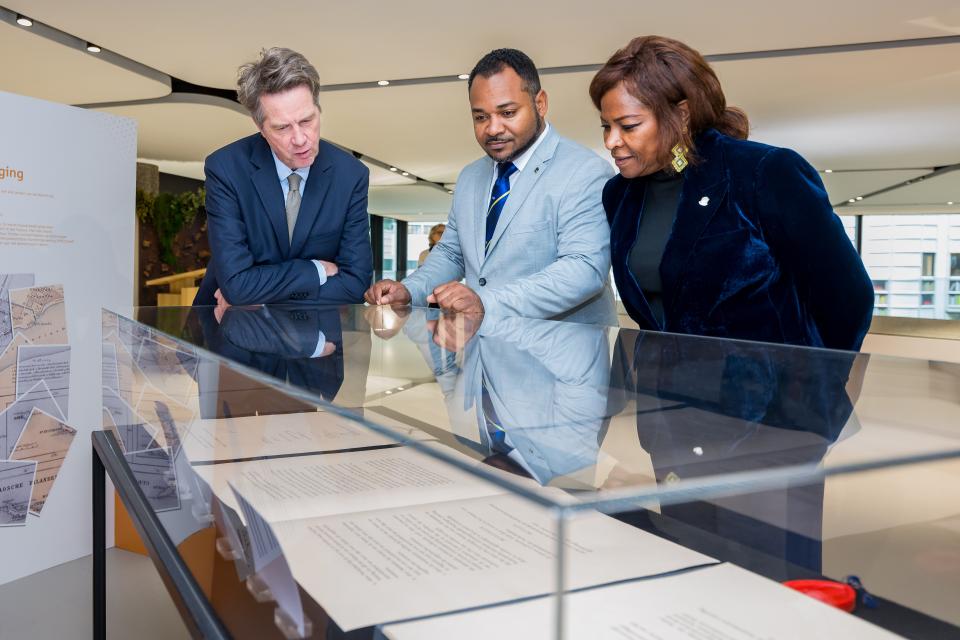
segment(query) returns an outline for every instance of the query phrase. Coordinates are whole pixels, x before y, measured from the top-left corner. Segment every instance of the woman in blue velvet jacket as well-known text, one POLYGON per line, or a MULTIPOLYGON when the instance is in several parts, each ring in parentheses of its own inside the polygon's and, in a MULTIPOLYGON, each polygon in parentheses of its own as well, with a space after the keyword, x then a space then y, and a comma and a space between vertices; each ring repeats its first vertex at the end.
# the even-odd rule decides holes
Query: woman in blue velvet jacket
POLYGON ((699 53, 679 42, 655 35, 635 39, 612 56, 591 82, 590 95, 600 112, 604 141, 621 172, 604 187, 603 202, 611 227, 611 248, 614 277, 628 314, 645 329, 858 351, 870 324, 874 297, 872 283, 830 203, 817 171, 795 152, 746 140, 749 121, 741 110, 727 106, 717 76, 699 53))

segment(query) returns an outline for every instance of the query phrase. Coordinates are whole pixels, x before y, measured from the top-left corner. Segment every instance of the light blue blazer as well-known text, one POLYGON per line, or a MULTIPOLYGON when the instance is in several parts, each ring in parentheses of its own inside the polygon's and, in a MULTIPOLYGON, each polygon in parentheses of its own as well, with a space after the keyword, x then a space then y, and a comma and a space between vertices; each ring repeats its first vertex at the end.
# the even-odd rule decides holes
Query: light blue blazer
POLYGON ((608 332, 617 330, 592 325, 531 320, 520 318, 485 318, 480 330, 458 354, 436 348, 425 323, 438 312, 425 311, 413 313, 404 328, 405 334, 420 348, 444 396, 451 433, 466 446, 487 456, 491 453, 486 421, 483 393, 487 394, 498 425, 506 431, 508 441, 527 470, 541 484, 549 484, 559 476, 566 476, 596 466, 607 423, 607 397, 610 373, 608 332))
POLYGON ((453 203, 444 235, 420 268, 403 281, 415 306, 427 306, 426 298, 437 285, 466 278, 466 284, 481 297, 487 315, 567 320, 593 324, 618 325, 610 278, 609 226, 602 205, 602 187, 613 174, 612 168, 592 151, 558 135, 552 127, 515 180, 487 252, 484 252, 486 215, 495 168, 494 160, 486 157, 469 164, 458 177, 453 203))

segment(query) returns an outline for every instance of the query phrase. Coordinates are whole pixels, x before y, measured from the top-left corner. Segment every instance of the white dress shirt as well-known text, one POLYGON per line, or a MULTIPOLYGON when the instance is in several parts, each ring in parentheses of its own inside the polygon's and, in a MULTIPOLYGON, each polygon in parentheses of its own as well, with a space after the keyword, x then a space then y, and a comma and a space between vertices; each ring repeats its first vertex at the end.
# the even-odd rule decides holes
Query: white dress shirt
MULTIPOLYGON (((550 128, 549 123, 545 123, 544 129, 530 147, 519 156, 511 161, 517 169, 509 178, 511 190, 516 180, 527 164, 535 151, 545 138, 550 128)), ((493 165, 492 178, 490 184, 491 193, 497 179, 497 167, 498 163, 494 160, 493 165)))
MULTIPOLYGON (((290 192, 289 180, 288 179, 291 173, 297 173, 301 178, 300 184, 298 190, 302 198, 305 190, 305 186, 310 172, 310 167, 301 168, 292 170, 279 160, 275 153, 271 149, 271 153, 274 159, 283 194, 284 205, 290 192)), ((320 280, 321 287, 327 280, 326 272, 322 264, 319 260, 311 260, 316 266, 320 280)), ((325 336, 323 332, 319 332, 318 343, 312 358, 320 356, 325 346, 325 336)))
MULTIPOLYGON (((298 190, 302 198, 305 191, 305 187, 310 171, 310 167, 301 168, 294 171, 281 162, 274 152, 271 149, 271 153, 274 159, 283 194, 283 200, 285 205, 290 190, 288 177, 293 173, 297 173, 301 178, 300 184, 298 190)), ((326 283, 327 277, 325 270, 322 264, 319 260, 312 260, 317 269, 321 286, 326 283)))

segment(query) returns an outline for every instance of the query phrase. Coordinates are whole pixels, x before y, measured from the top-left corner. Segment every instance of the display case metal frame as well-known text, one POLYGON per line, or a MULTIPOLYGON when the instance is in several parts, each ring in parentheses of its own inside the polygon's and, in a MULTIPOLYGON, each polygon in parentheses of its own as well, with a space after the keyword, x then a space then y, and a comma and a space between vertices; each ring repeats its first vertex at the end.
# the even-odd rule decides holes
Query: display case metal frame
POLYGON ((107 604, 106 543, 107 520, 105 479, 108 474, 120 499, 129 512, 134 525, 163 581, 187 628, 193 637, 216 640, 231 638, 225 628, 141 490, 129 466, 125 463, 123 453, 113 433, 108 431, 93 431, 92 436, 93 581, 93 640, 105 640, 107 604))

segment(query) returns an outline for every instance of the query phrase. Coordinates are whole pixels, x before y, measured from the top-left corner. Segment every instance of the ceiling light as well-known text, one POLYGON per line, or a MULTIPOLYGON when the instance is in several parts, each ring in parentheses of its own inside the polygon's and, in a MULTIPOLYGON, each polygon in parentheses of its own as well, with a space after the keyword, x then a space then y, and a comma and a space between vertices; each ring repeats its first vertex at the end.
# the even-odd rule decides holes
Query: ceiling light
POLYGON ((388 86, 390 83, 390 81, 386 80, 381 80, 376 83, 380 86, 388 86))
POLYGON ((392 166, 388 169, 392 172, 397 172, 398 170, 398 168, 394 166, 392 166))
POLYGON ((856 200, 852 198, 847 201, 850 203, 855 203, 856 201, 856 200))
POLYGON ((404 171, 404 172, 401 173, 402 176, 406 177, 410 175, 409 172, 404 171))
POLYGON ((102 51, 100 47, 94 44, 90 43, 89 42, 86 46, 86 50, 89 52, 94 53, 99 53, 102 51))
POLYGON ((825 173, 831 173, 834 171, 831 169, 825 169, 825 173))
POLYGON ((859 201, 863 200, 863 196, 858 196, 857 195, 856 200, 859 201))
POLYGON ((32 27, 34 23, 31 19, 21 15, 17 15, 16 21, 18 25, 25 27, 32 27))
POLYGON ((452 194, 451 195, 454 193, 453 190, 447 190, 448 194, 452 194))
POLYGON ((953 201, 949 201, 948 200, 947 205, 954 205, 954 202, 953 201))
POLYGON ((456 77, 460 80, 468 80, 469 78, 469 74, 460 74, 456 77))

